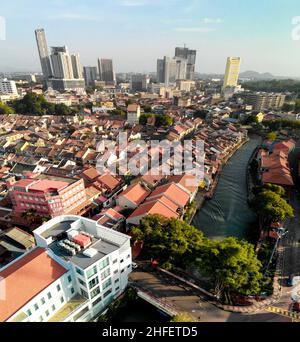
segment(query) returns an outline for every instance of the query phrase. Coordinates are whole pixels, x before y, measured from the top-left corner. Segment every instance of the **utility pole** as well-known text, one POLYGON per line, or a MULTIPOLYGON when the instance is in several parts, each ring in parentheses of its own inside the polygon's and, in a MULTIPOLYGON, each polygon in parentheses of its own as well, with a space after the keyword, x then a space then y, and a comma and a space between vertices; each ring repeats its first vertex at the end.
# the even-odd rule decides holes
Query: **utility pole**
POLYGON ((265 275, 267 274, 268 270, 273 259, 275 253, 278 247, 278 245, 281 239, 288 234, 288 231, 284 228, 279 228, 277 234, 278 236, 275 245, 273 249, 272 254, 269 261, 265 271, 264 274, 265 275))

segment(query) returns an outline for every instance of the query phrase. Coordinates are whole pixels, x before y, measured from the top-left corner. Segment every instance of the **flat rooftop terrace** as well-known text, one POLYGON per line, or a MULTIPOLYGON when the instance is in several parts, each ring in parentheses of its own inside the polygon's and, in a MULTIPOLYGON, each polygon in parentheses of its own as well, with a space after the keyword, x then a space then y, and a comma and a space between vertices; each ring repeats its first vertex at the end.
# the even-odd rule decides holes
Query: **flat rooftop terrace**
POLYGON ((35 179, 47 180, 63 182, 70 184, 77 182, 80 179, 76 179, 65 177, 55 176, 47 174, 41 174, 35 179))
POLYGON ((65 221, 58 223, 54 225, 50 228, 41 234, 43 238, 47 239, 50 237, 56 237, 66 232, 71 228, 71 224, 76 221, 71 221, 71 220, 69 221, 65 221))
POLYGON ((96 239, 94 238, 91 245, 87 248, 83 249, 74 256, 68 254, 68 252, 61 248, 58 244, 59 240, 54 242, 49 246, 52 251, 58 256, 67 261, 69 261, 76 265, 82 269, 86 269, 98 261, 99 261, 107 255, 119 249, 119 246, 107 241, 100 239, 96 239), (86 256, 83 254, 84 250, 88 249, 90 248, 94 249, 98 252, 95 256, 91 257, 86 256))

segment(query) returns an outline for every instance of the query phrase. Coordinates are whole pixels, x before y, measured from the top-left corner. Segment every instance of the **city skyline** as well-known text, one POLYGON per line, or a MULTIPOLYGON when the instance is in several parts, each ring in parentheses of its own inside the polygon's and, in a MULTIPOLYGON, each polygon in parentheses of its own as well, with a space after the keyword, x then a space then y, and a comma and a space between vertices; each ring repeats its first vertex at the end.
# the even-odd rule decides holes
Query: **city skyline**
POLYGON ((40 9, 32 0, 27 2, 16 1, 2 5, 0 15, 7 20, 7 39, 0 42, 2 54, 0 64, 0 71, 37 71, 41 70, 33 32, 37 27, 43 27, 47 33, 48 46, 62 45, 67 44, 71 51, 80 53, 82 65, 94 65, 98 57, 114 60, 116 72, 149 72, 156 71, 157 56, 172 56, 174 47, 186 45, 197 50, 196 72, 224 74, 224 60, 229 56, 240 56, 244 62, 240 71, 253 70, 260 72, 270 72, 277 76, 299 77, 298 64, 300 53, 300 42, 292 39, 292 19, 299 14, 295 10, 297 4, 296 0, 291 0, 282 7, 280 1, 275 3, 269 0, 253 2, 251 8, 246 4, 241 4, 235 0, 225 2, 218 0, 211 1, 203 0, 169 0, 165 1, 131 0, 115 0, 108 3, 93 0, 79 1, 74 7, 69 0, 59 1, 51 1, 40 9), (140 44, 136 43, 140 38, 140 44))

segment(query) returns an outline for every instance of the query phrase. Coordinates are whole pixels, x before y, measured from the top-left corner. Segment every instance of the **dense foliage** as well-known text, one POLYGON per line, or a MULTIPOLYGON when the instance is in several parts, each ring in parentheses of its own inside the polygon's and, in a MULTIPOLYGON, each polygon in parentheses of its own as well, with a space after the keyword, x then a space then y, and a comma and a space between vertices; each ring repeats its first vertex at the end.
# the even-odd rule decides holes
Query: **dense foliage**
POLYGON ((77 111, 63 104, 54 104, 47 102, 43 95, 39 95, 34 93, 27 93, 22 100, 16 100, 11 103, 11 105, 16 113, 26 115, 71 115, 76 113, 77 111))
POLYGON ((255 253, 253 245, 245 241, 241 241, 235 238, 231 237, 221 241, 217 241, 207 240, 205 245, 197 252, 196 264, 201 272, 211 278, 214 287, 214 291, 217 296, 221 296, 226 291, 234 292, 234 293, 246 295, 251 295, 259 293, 260 289, 260 284, 263 277, 261 271, 262 266, 255 253))
POLYGON ((253 208, 260 217, 263 223, 267 224, 271 224, 273 222, 283 221, 287 218, 291 218, 294 216, 294 212, 293 208, 289 205, 285 199, 283 198, 284 194, 279 186, 277 189, 274 185, 270 187, 266 187, 262 188, 262 191, 258 191, 252 203, 253 208))
POLYGON ((267 139, 270 141, 275 141, 277 137, 277 134, 274 132, 270 132, 269 134, 268 132, 267 139))
POLYGON ((268 80, 252 81, 243 83, 243 87, 248 90, 255 91, 276 92, 290 92, 298 94, 300 93, 300 82, 292 79, 279 80, 273 79, 275 80, 268 80))
POLYGON ((225 291, 244 295, 257 294, 260 290, 260 284, 263 278, 261 271, 262 265, 255 255, 254 246, 245 241, 240 241, 235 238, 228 238, 222 241, 213 241, 204 237, 202 232, 190 225, 182 221, 174 219, 167 219, 158 215, 150 215, 143 219, 139 227, 133 228, 133 238, 144 242, 144 245, 152 257, 159 261, 162 266, 170 269, 174 266, 197 268, 201 274, 209 278, 214 291, 216 295, 221 296, 225 291))
POLYGON ((198 322, 192 315, 187 312, 182 312, 173 317, 170 322, 173 323, 186 323, 193 322, 191 323, 198 322))
POLYGON ((158 259, 165 268, 170 268, 175 264, 184 264, 192 260, 194 251, 199 249, 202 246, 204 238, 202 233, 194 227, 189 225, 185 222, 174 219, 167 220, 169 219, 159 215, 149 215, 141 222, 140 226, 132 229, 133 236, 137 240, 143 241, 148 251, 152 257, 158 259))
POLYGON ((1 116, 3 114, 13 114, 14 112, 13 108, 9 106, 6 104, 0 102, 0 112, 1 116))
POLYGON ((168 115, 162 114, 158 114, 149 113, 141 115, 139 123, 142 125, 146 125, 149 118, 154 117, 155 117, 155 126, 158 127, 168 127, 172 125, 173 123, 173 122, 172 118, 168 115))

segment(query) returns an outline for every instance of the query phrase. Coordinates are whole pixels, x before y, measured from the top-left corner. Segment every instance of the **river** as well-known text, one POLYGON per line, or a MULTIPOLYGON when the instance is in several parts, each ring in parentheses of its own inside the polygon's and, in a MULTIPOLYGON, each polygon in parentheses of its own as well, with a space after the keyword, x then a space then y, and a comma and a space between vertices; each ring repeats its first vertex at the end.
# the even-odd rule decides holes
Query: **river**
POLYGON ((206 201, 204 205, 194 218, 193 225, 200 229, 208 237, 214 239, 222 239, 231 236, 247 239, 251 228, 251 224, 255 223, 256 216, 249 208, 247 200, 247 190, 246 173, 248 162, 254 150, 261 143, 261 139, 258 135, 250 136, 250 140, 244 146, 239 149, 223 168, 213 199, 206 201))

